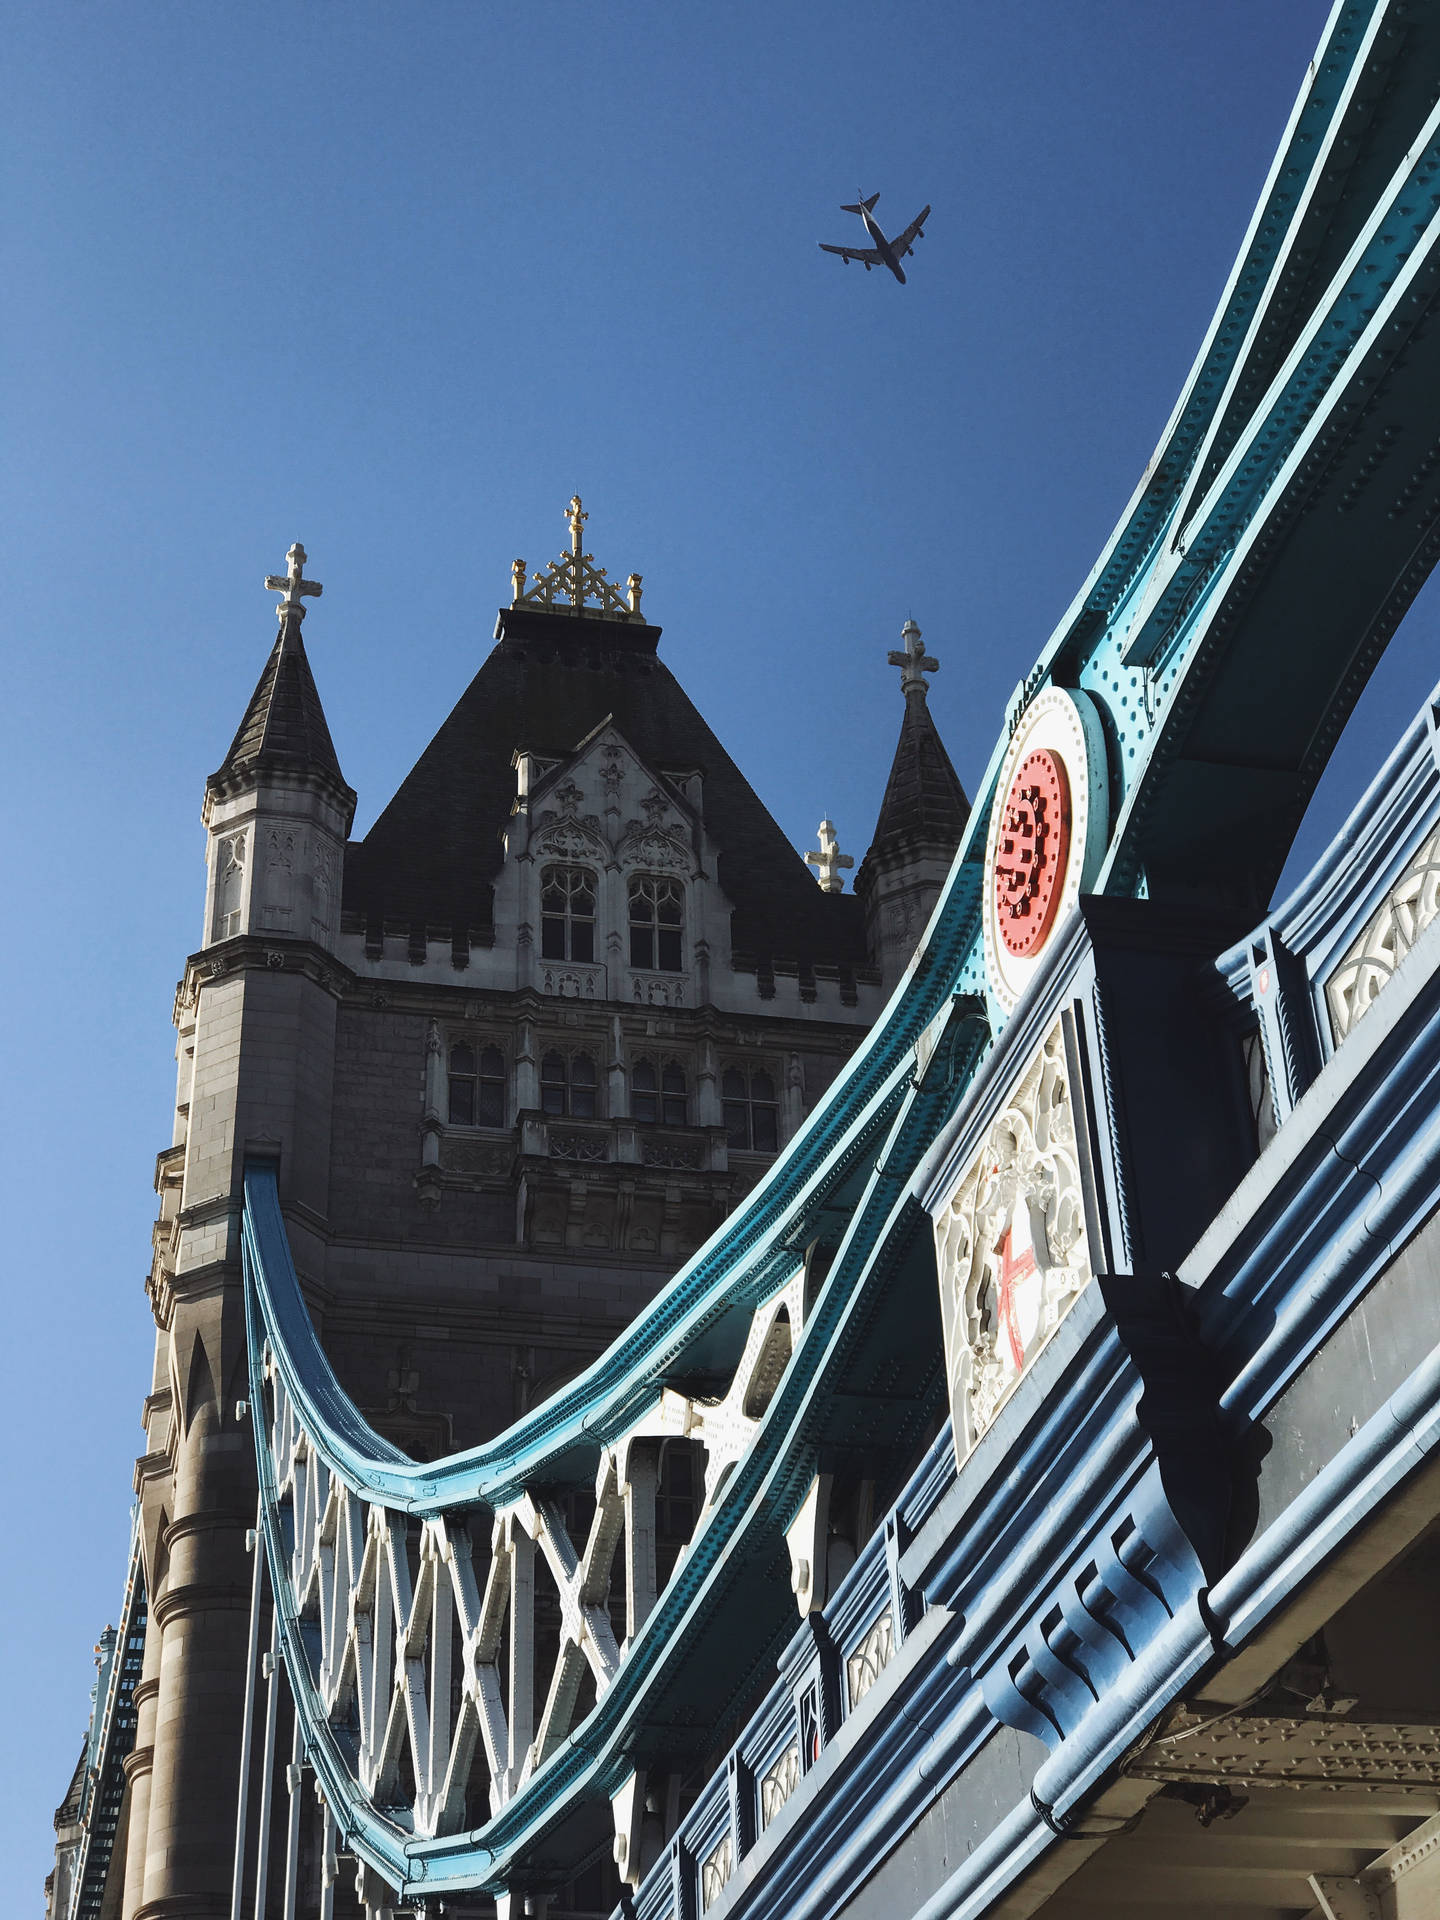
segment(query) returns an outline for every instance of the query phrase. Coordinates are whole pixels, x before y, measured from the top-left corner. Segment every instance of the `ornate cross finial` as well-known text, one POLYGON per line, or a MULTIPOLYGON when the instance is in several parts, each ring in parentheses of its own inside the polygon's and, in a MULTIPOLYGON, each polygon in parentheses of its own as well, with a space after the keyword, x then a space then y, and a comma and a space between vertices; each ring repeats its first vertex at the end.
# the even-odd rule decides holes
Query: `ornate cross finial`
POLYGON ((302 596, 318 597, 323 591, 321 584, 307 580, 302 576, 307 557, 304 546, 297 542, 287 552, 288 571, 285 576, 272 575, 266 576, 265 585, 268 590, 283 592, 284 597, 277 607, 277 617, 282 627, 288 615, 293 614, 297 621, 303 620, 305 612, 302 596))
POLYGON ((901 679, 902 691, 908 700, 912 693, 918 692, 921 698, 927 697, 928 689, 925 674, 939 671, 939 662, 924 651, 920 627, 910 618, 902 629, 903 651, 889 651, 887 663, 902 669, 901 679))
POLYGON ((589 515, 582 510, 581 497, 577 494, 570 500, 567 517, 571 533, 571 552, 577 557, 581 555, 583 543, 583 526, 589 515))
POLYGON ((512 606, 533 605, 556 611, 568 607, 572 613, 620 620, 639 619, 642 582, 640 574, 629 574, 624 590, 610 580, 605 569, 595 567, 593 556, 583 549, 583 527, 588 518, 578 494, 571 498, 566 514, 571 534, 571 549, 530 579, 525 561, 517 559, 512 566, 512 606))
POLYGON ((835 826, 826 818, 820 822, 818 832, 819 850, 806 852, 805 862, 816 867, 818 884, 826 893, 839 893, 844 890, 840 871, 854 867, 853 858, 840 853, 835 826))

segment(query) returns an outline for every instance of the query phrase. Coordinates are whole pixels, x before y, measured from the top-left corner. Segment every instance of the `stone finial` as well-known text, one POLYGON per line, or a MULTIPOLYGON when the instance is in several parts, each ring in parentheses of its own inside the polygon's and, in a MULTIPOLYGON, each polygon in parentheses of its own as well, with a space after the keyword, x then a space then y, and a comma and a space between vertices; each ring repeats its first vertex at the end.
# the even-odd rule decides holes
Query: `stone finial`
POLYGON ((908 700, 916 692, 922 700, 929 694, 925 674, 939 671, 939 661, 925 652, 920 629, 913 619, 908 619, 902 630, 903 651, 891 650, 888 655, 888 663, 901 669, 902 692, 908 700))
POLYGON ((841 870, 854 868, 853 858, 840 852, 835 826, 826 818, 821 821, 818 829, 819 849, 807 852, 804 857, 806 863, 816 867, 818 885, 828 893, 839 893, 843 891, 841 870))
POLYGON ((277 620, 283 626, 288 616, 293 615, 297 621, 303 620, 305 612, 303 597, 319 597, 323 591, 321 584, 303 578, 303 570, 308 556, 302 544, 296 542, 289 549, 287 555, 288 570, 285 576, 269 575, 264 579, 267 590, 281 592, 284 596, 277 606, 277 620))

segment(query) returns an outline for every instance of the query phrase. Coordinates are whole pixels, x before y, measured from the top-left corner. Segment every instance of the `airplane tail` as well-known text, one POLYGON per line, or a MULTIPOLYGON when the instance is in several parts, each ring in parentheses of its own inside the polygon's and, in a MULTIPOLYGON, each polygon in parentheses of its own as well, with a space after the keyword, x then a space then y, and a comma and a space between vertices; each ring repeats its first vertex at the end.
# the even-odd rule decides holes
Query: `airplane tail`
POLYGON ((880 197, 878 192, 856 204, 843 204, 841 210, 858 215, 872 210, 880 197))

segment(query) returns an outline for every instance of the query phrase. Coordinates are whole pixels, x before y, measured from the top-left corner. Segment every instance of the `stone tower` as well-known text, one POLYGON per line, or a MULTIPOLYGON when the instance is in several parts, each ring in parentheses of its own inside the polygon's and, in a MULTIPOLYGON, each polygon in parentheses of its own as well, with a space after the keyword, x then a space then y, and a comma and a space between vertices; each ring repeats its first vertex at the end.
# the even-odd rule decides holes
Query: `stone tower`
MULTIPOLYGON (((130 1920, 226 1915, 231 1911, 256 1488, 246 1383, 240 1236, 244 1160, 273 1157, 298 1273, 335 1372, 376 1429, 418 1459, 486 1439, 600 1353, 762 1174, 873 1020, 903 957, 899 931, 874 948, 875 907, 842 890, 832 833, 816 882, 659 656, 660 630, 641 619, 638 575, 619 593, 584 550, 580 500, 570 503, 570 549, 532 579, 521 561, 487 661, 363 841, 347 841, 357 799, 343 777, 301 636, 307 601, 320 593, 298 544, 268 586, 280 594, 278 635, 228 754, 206 785, 207 878, 202 937, 175 995, 178 1073, 173 1141, 156 1163, 160 1208, 149 1288, 158 1339, 140 1463, 138 1553, 126 1615, 128 1736, 97 1735, 93 1770, 121 1805, 110 1853, 91 1836, 68 1842, 108 1913, 130 1920)), ((924 707, 924 681, 907 717, 867 874, 883 875, 885 905, 909 902, 944 859, 931 756, 960 793, 924 707)), ((694 1491, 677 1479, 664 1493, 677 1513, 694 1491)))

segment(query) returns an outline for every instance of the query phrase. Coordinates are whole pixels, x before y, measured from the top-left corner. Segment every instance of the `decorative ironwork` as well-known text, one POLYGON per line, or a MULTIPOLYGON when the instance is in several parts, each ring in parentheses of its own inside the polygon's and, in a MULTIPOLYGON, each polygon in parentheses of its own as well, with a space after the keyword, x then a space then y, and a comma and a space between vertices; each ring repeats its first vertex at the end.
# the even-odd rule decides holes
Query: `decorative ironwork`
POLYGON ((846 1660, 846 1674, 849 1705, 852 1711, 877 1682, 894 1653, 894 1623, 892 1613, 887 1609, 876 1621, 846 1660))
POLYGON ((643 578, 635 572, 628 576, 624 592, 608 579, 606 569, 595 567, 593 555, 583 550, 583 526, 588 516, 583 510, 579 495, 573 496, 566 514, 571 533, 571 547, 527 584, 526 562, 517 558, 512 566, 513 606, 533 605, 569 611, 575 614, 619 620, 639 620, 643 578))
POLYGON ((760 1808, 762 1829, 769 1826, 793 1793, 800 1779, 800 1754, 798 1742, 792 1741, 760 1780, 760 1808))
POLYGON ((1440 831, 1439 827, 1426 838, 1326 984, 1326 997, 1334 1043, 1339 1044, 1389 983, 1395 972, 1427 926, 1440 914, 1440 831))
POLYGON ((273 1473, 271 1550, 286 1541, 276 1582, 292 1599, 303 1651, 337 1754, 370 1802, 401 1832, 424 1838, 460 1831, 472 1817, 476 1792, 487 1788, 491 1814, 506 1806, 569 1738, 587 1672, 599 1698, 608 1690, 662 1591, 656 1560, 656 1508, 661 1444, 691 1438, 705 1450, 704 1493, 694 1527, 702 1530, 725 1480, 750 1445, 790 1358, 804 1311, 804 1275, 797 1273, 757 1311, 728 1392, 716 1401, 668 1390, 602 1453, 588 1530, 578 1549, 559 1502, 540 1488, 495 1511, 487 1527, 483 1507, 412 1520, 402 1509, 354 1491, 329 1465, 309 1435, 272 1356, 264 1360, 264 1449, 273 1473), (537 1574, 543 1565, 558 1603, 559 1635, 546 1679, 536 1632, 537 1574), (624 1593, 625 1637, 618 1641, 609 1606, 624 1593))
POLYGON ((731 1834, 727 1832, 711 1854, 702 1864, 700 1878, 701 1902, 702 1911, 708 1910, 723 1891, 733 1871, 733 1850, 731 1834))

